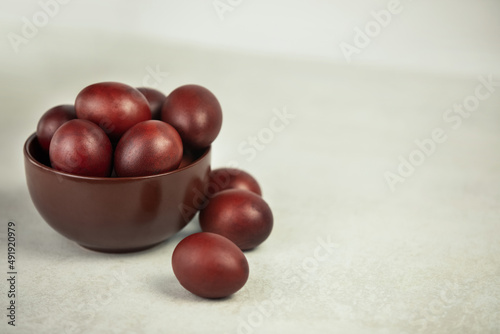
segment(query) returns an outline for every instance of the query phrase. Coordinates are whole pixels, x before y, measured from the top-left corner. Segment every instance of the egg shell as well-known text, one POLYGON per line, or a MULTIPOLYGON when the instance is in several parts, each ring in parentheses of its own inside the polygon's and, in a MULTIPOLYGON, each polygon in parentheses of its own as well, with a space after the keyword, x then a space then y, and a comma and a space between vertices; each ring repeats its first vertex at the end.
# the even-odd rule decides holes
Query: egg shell
POLYGON ((179 133, 185 145, 192 148, 204 148, 209 146, 215 139, 219 133, 222 125, 222 109, 215 95, 207 89, 198 85, 184 85, 171 92, 163 104, 161 116, 162 120, 172 125, 179 133))
POLYGON ((273 227, 273 214, 268 204, 258 195, 247 190, 235 189, 231 189, 217 193, 200 212, 199 218, 200 226, 203 231, 219 234, 231 240, 242 250, 248 250, 256 247, 266 240, 269 236, 273 227))
POLYGON ((223 298, 235 293, 245 285, 249 275, 249 268, 247 260, 243 253, 233 242, 222 236, 213 233, 199 232, 191 235, 183 239, 176 247, 172 256, 172 265, 175 276, 183 287, 195 295, 206 298, 223 298))
POLYGON ((112 165, 112 146, 110 141, 102 129, 95 124, 89 121, 77 119, 73 119, 60 126, 54 134, 49 147, 49 154, 51 165, 54 169, 77 175, 86 176, 106 177, 110 176, 112 165))
POLYGON ((113 142, 117 142, 126 131, 136 124, 151 119, 151 113, 148 102, 144 95, 136 89, 125 84, 114 82, 101 82, 86 87, 80 92, 76 98, 75 103, 76 114, 79 119, 86 119, 96 124, 101 127, 113 142))

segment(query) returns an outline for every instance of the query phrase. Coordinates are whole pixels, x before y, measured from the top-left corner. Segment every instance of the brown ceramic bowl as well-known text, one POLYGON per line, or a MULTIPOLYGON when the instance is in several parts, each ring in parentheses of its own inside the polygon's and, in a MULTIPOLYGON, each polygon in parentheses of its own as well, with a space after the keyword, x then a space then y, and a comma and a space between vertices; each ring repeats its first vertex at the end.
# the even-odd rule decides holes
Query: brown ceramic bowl
POLYGON ((202 188, 207 181, 210 170, 211 147, 192 154, 190 163, 185 162, 183 167, 170 172, 152 176, 130 177, 119 178, 113 177, 84 177, 57 171, 50 167, 48 156, 41 148, 34 133, 27 140, 24 147, 24 159, 27 184, 31 198, 37 210, 49 225, 64 236, 89 249, 106 252, 126 252, 137 251, 151 247, 167 239, 183 228, 194 216, 197 211, 196 206, 203 200, 199 198, 203 192, 202 188))

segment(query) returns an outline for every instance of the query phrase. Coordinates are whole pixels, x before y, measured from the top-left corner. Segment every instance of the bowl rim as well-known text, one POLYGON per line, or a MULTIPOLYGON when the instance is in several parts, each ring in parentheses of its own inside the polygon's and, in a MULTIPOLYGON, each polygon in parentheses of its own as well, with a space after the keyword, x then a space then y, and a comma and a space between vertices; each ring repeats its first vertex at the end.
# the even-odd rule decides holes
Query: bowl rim
POLYGON ((210 154, 212 146, 207 147, 201 156, 188 165, 171 171, 159 174, 149 175, 143 176, 121 177, 105 177, 87 176, 77 175, 60 171, 53 168, 45 165, 41 163, 29 152, 28 147, 36 138, 36 131, 29 136, 25 142, 23 149, 24 156, 28 159, 30 163, 36 166, 37 168, 42 169, 51 173, 70 178, 82 180, 97 181, 119 182, 124 181, 138 180, 142 180, 156 178, 174 174, 182 172, 200 163, 206 156, 210 154))

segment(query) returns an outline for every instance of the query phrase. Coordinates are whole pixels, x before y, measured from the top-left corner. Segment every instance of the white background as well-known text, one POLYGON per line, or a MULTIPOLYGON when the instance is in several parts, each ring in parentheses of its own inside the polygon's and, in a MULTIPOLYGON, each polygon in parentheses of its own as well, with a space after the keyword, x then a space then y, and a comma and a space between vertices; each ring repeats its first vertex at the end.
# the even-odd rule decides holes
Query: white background
MULTIPOLYGON (((371 12, 388 8, 389 0, 365 1, 319 0, 231 1, 233 10, 224 11, 221 21, 212 1, 193 0, 189 1, 170 1, 156 0, 132 1, 66 0, 60 11, 50 22, 50 26, 66 29, 87 29, 93 31, 112 31, 121 34, 154 37, 164 41, 171 41, 264 54, 278 54, 289 57, 302 57, 340 62, 345 61, 338 45, 343 41, 352 43, 355 34, 353 28, 358 27, 364 30, 366 23, 372 20, 371 12)), ((458 1, 400 0, 402 12, 393 16, 390 24, 385 27, 373 43, 355 58, 357 63, 422 70, 451 71, 465 73, 491 72, 500 73, 500 43, 498 39, 500 32, 500 6, 497 0, 464 0, 458 1)), ((22 25, 21 17, 31 18, 41 7, 37 1, 24 1, 2 0, 0 14, 3 36, 9 32, 20 33, 22 25)), ((4 45, 2 54, 8 53, 8 46, 4 45)))

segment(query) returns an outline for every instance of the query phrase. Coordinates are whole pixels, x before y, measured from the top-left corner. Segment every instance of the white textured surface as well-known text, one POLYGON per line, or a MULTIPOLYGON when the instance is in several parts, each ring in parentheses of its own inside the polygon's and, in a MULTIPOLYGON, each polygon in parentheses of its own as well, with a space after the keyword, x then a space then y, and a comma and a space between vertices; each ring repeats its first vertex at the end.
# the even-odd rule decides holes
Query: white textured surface
MULTIPOLYGON (((175 41, 254 53, 306 57, 346 63, 346 58, 340 46, 342 42, 355 46, 364 45, 361 41, 356 45, 356 29, 367 31, 366 26, 374 22, 374 13, 378 13, 385 26, 378 32, 376 26, 371 28, 374 32, 369 44, 350 57, 354 63, 377 65, 438 72, 473 73, 491 70, 500 75, 500 44, 497 39, 500 34, 500 2, 496 0, 348 0, 272 0, 195 0, 185 1, 143 0, 139 1, 127 0, 87 0, 83 1, 67 0, 57 0, 68 3, 54 9, 55 14, 48 24, 60 30, 72 29, 112 31, 127 35, 152 36, 164 41, 175 41), (383 11, 389 9, 391 3, 398 4, 395 14, 384 18, 383 11), (220 11, 215 10, 214 3, 220 5, 220 11)), ((23 16, 29 19, 42 9, 40 3, 50 3, 56 0, 2 0, 0 6, 0 31, 21 33, 23 16)), ((1 38, 0 47, 10 51, 7 38, 1 38)), ((30 44, 21 46, 21 50, 33 50, 30 44)), ((39 34, 48 33, 44 27, 39 34)))
MULTIPOLYGON (((7 220, 15 220, 18 230, 18 291, 17 328, 9 328, 3 315, 0 333, 413 333, 499 333, 500 324, 500 86, 456 129, 443 120, 443 112, 473 93, 479 82, 477 77, 445 76, 380 70, 220 53, 113 36, 72 35, 73 39, 48 33, 33 41, 39 57, 22 55, 14 62, 1 68, 0 144, 2 156, 0 179, 1 260, 6 258, 5 236, 7 220), (21 152, 24 140, 34 129, 39 116, 52 105, 70 102, 82 87, 100 80, 114 80, 140 86, 149 66, 170 73, 159 86, 165 93, 184 83, 204 84, 218 96, 224 109, 224 127, 214 146, 214 168, 235 161, 258 178, 275 215, 275 229, 266 243, 247 254, 251 273, 247 285, 230 299, 214 301, 195 297, 178 285, 169 263, 173 249, 181 238, 199 229, 196 220, 168 242, 145 252, 122 255, 101 254, 85 250, 60 236, 43 222, 31 203, 25 187, 21 152), (427 138, 437 126, 444 130, 448 139, 392 193, 385 181, 384 172, 397 170, 400 155, 407 157, 416 147, 414 140, 427 138), (273 109, 285 109, 295 117, 250 162, 237 146, 269 125, 274 115, 273 109)), ((6 305, 6 280, 2 279, 0 305, 6 305)))

